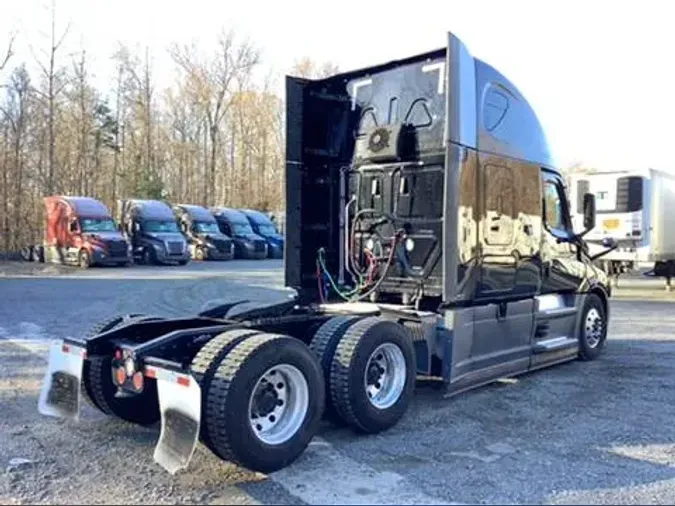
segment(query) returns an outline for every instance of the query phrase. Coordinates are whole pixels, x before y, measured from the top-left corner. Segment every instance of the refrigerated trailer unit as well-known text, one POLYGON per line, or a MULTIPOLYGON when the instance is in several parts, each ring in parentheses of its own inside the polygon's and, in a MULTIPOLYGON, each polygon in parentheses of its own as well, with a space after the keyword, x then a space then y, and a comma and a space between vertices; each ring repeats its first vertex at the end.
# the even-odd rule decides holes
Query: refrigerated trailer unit
POLYGON ((573 209, 573 221, 578 226, 583 219, 583 195, 589 192, 596 196, 597 225, 584 236, 591 252, 601 251, 611 242, 616 248, 604 256, 601 262, 605 270, 616 278, 619 274, 635 270, 645 264, 651 266, 654 275, 666 277, 667 287, 675 273, 675 174, 653 169, 597 172, 585 174, 576 174, 570 177, 570 197, 573 209))
POLYGON ((461 41, 449 33, 446 47, 413 57, 318 80, 286 78, 286 249, 284 263, 287 296, 275 304, 244 310, 234 301, 185 318, 137 315, 119 315, 79 337, 66 339, 53 347, 38 407, 43 414, 77 418, 81 392, 101 411, 142 425, 161 421, 162 427, 154 458, 171 473, 187 466, 198 440, 222 459, 266 473, 291 464, 311 442, 323 417, 370 435, 395 426, 409 407, 418 375, 437 378, 453 394, 499 379, 575 359, 592 360, 602 353, 607 334, 610 290, 605 273, 593 265, 579 233, 594 227, 594 198, 586 195, 584 230, 572 230, 562 176, 551 163, 544 133, 534 112, 515 86, 492 66, 472 56, 461 41))

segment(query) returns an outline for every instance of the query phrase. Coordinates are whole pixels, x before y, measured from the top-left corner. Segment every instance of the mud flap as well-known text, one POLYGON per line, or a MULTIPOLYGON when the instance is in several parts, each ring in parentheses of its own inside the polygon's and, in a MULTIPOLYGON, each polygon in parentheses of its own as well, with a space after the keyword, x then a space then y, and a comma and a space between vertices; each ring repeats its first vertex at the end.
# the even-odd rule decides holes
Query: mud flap
POLYGON ((154 460, 170 473, 174 474, 179 470, 187 467, 197 445, 200 429, 201 407, 201 389, 198 383, 191 375, 173 372, 167 369, 151 366, 146 366, 145 371, 147 377, 156 378, 161 416, 161 430, 159 439, 154 451, 154 460))
POLYGON ((79 417, 81 393, 81 383, 83 364, 86 353, 84 348, 65 343, 61 341, 55 341, 50 348, 49 360, 38 402, 38 411, 43 415, 70 419, 79 422, 79 417))

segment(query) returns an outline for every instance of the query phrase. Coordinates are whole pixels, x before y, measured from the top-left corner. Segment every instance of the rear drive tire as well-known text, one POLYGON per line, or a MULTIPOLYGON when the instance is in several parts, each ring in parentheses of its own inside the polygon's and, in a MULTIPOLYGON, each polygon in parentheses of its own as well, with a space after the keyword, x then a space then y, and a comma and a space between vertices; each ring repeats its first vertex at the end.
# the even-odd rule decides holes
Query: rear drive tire
POLYGON ((332 361, 330 385, 332 402, 340 416, 358 432, 369 433, 378 433, 396 425, 406 411, 414 393, 416 374, 416 367, 413 343, 408 331, 401 324, 376 317, 369 317, 348 328, 338 344, 332 361))
MULTIPOLYGON (((207 406, 209 389, 214 373, 227 354, 237 345, 250 337, 260 333, 260 331, 251 329, 233 329, 222 333, 214 337, 204 345, 193 359, 191 365, 191 371, 198 383, 201 389, 203 407, 207 406)), ((205 446, 206 446, 218 456, 217 448, 212 444, 208 429, 208 425, 205 423, 200 424, 200 437, 205 446)))
MULTIPOLYGON (((113 384, 111 368, 112 357, 106 356, 94 356, 85 360, 83 366, 82 385, 85 398, 91 405, 107 415, 117 417, 128 422, 143 425, 151 425, 157 422, 160 418, 159 404, 156 381, 146 377, 145 386, 142 393, 127 397, 116 397, 117 387, 113 384)), ((159 318, 138 314, 116 316, 93 327, 90 332, 89 336, 108 331, 126 323, 154 320, 159 318)))
POLYGON ((331 366, 338 344, 351 325, 355 324, 360 318, 355 316, 337 316, 331 318, 323 323, 316 331, 310 343, 309 347, 321 364, 324 376, 326 399, 324 415, 326 419, 337 425, 344 425, 345 421, 340 415, 334 406, 331 397, 331 366))
POLYGON ((607 334, 607 322, 606 311, 602 300, 597 294, 591 293, 587 297, 584 303, 578 330, 579 348, 579 357, 581 360, 588 361, 594 360, 599 357, 603 350, 607 334))
POLYGON ((282 335, 260 334, 249 338, 235 346, 220 363, 211 380, 206 408, 206 422, 213 446, 220 457, 254 471, 268 473, 281 469, 296 460, 305 449, 318 430, 324 406, 324 381, 319 363, 304 343, 297 339, 282 335))

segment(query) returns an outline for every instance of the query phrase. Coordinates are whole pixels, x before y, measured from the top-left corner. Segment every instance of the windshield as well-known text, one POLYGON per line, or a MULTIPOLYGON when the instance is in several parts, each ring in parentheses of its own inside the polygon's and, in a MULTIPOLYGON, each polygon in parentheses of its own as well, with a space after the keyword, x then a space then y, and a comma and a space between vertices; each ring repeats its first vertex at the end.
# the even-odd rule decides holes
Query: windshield
POLYGON ((165 220, 149 220, 143 222, 143 231, 151 233, 178 233, 179 231, 177 223, 175 221, 165 220))
POLYGON ((233 233, 236 235, 243 235, 252 234, 254 233, 249 223, 239 222, 235 222, 237 223, 232 223, 233 233))
POLYGON ((278 233, 274 226, 271 224, 259 224, 258 227, 260 234, 267 236, 277 235, 278 233))
POLYGON ((101 219, 87 218, 81 218, 80 220, 81 228, 82 232, 112 232, 116 231, 115 223, 112 219, 106 218, 101 219))
POLYGON ((220 232, 220 231, 216 223, 196 222, 195 225, 195 230, 199 233, 211 233, 216 234, 220 232))

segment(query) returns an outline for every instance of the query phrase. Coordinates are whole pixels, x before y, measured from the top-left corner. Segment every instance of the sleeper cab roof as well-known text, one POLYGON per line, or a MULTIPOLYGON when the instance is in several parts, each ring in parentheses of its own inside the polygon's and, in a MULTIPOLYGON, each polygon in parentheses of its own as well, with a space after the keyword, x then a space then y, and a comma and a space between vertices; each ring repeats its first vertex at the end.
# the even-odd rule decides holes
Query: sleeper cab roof
POLYGON ((245 215, 240 211, 235 209, 224 207, 215 207, 211 209, 212 213, 216 218, 221 217, 231 222, 236 223, 244 223, 248 224, 248 221, 245 215))
POLYGON ((195 221, 215 223, 215 219, 211 213, 205 207, 197 205, 187 204, 178 204, 174 207, 181 209, 180 210, 190 216, 191 219, 195 221))

